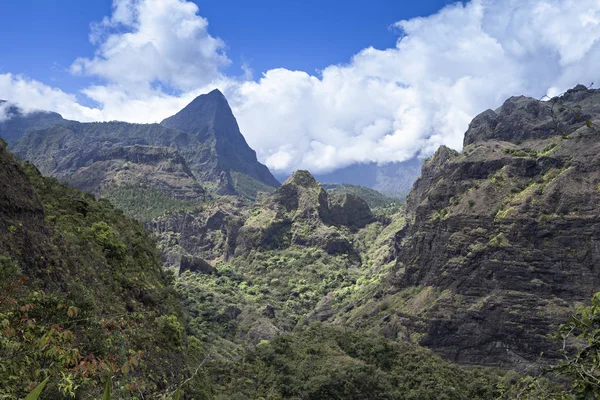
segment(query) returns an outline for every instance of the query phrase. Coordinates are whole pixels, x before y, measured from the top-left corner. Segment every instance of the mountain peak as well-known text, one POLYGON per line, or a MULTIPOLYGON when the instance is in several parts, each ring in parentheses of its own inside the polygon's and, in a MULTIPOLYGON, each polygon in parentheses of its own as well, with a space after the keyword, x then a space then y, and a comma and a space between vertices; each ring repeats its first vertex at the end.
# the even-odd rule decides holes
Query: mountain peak
POLYGON ((297 170, 282 184, 287 185, 294 184, 301 187, 308 188, 313 188, 320 187, 320 185, 316 179, 312 175, 309 171, 305 170, 297 170))
MULTIPOLYGON (((206 147, 199 156, 203 171, 200 179, 218 182, 223 194, 232 192, 235 178, 230 174, 234 172, 248 176, 265 184, 272 187, 278 187, 279 183, 271 174, 267 167, 258 162, 255 151, 250 148, 240 130, 234 115, 225 97, 217 88, 206 94, 200 95, 178 113, 162 121, 161 125, 186 132, 195 136, 206 147)), ((252 185, 247 179, 238 179, 252 185)))
POLYGON ((599 114, 596 105, 600 99, 600 89, 589 89, 582 85, 577 85, 560 96, 546 101, 524 96, 513 96, 506 100, 501 107, 495 110, 487 110, 475 117, 470 124, 464 139, 464 146, 480 141, 493 140, 512 142, 517 144, 529 139, 546 139, 553 136, 569 134, 586 125, 586 121, 594 118, 599 114))

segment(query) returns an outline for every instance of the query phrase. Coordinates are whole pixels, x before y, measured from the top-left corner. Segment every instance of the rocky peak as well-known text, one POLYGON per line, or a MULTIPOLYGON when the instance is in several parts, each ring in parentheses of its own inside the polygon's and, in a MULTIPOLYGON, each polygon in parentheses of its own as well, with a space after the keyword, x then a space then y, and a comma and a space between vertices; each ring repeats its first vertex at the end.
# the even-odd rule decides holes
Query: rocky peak
POLYGON ((162 121, 161 125, 171 128, 180 130, 197 135, 200 138, 205 140, 209 139, 213 136, 234 136, 239 132, 239 128, 227 101, 224 96, 219 90, 215 89, 209 93, 197 97, 188 105, 176 114, 162 121))
POLYGON ((297 170, 285 181, 283 185, 293 185, 300 186, 306 188, 320 188, 321 186, 318 181, 314 178, 310 172, 306 170, 297 170))
POLYGON ((199 156, 198 162, 201 166, 201 178, 218 183, 224 195, 228 192, 235 193, 231 172, 241 173, 272 187, 278 187, 279 183, 270 172, 267 167, 258 162, 255 151, 250 148, 241 132, 231 109, 225 97, 220 91, 215 89, 208 94, 200 95, 178 113, 162 121, 161 125, 170 128, 180 130, 195 135, 205 148, 199 156), (225 176, 221 173, 225 171, 225 176), (226 182, 222 182, 224 178, 226 182))
POLYGON ((561 96, 544 101, 538 99, 522 96, 511 97, 499 108, 495 110, 486 110, 473 119, 465 135, 464 147, 479 141, 492 140, 508 141, 517 144, 530 139, 545 139, 558 135, 570 134, 585 125, 592 116, 600 114, 600 108, 597 101, 600 96, 600 90, 589 89, 582 85, 578 85, 561 96))
POLYGON ((272 202, 281 205, 289 212, 296 210, 296 218, 303 218, 318 217, 322 219, 327 219, 329 213, 327 193, 310 173, 304 170, 299 170, 294 173, 281 187, 276 190, 271 199, 272 202))

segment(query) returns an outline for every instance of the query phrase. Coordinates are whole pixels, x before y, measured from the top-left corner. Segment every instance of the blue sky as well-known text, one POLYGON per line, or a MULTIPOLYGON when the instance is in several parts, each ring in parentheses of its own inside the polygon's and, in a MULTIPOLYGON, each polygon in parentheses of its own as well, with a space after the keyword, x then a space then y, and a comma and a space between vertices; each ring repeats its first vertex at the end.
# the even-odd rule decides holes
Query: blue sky
MULTIPOLYGON (((444 0, 401 1, 397 0, 261 0, 257 1, 239 0, 196 0, 200 14, 209 20, 211 34, 225 40, 226 51, 233 64, 225 70, 233 75, 242 74, 241 67, 245 62, 256 74, 278 67, 314 72, 333 64, 347 63, 354 54, 366 47, 387 48, 395 45, 398 35, 389 27, 396 21, 432 14, 453 1, 444 0)), ((0 41, 0 72, 21 73, 41 81, 51 83, 67 91, 77 91, 88 85, 93 78, 72 76, 67 69, 77 57, 94 55, 95 47, 89 42, 90 25, 111 14, 112 0, 8 0, 0 3, 0 24, 3 36, 11 39, 0 41)))
MULTIPOLYGON (((286 1, 168 0, 9 0, 0 2, 0 97, 18 103, 24 110, 39 109, 55 111, 75 120, 123 120, 133 122, 157 122, 181 109, 197 96, 218 87, 225 95, 249 144, 272 170, 283 173, 302 168, 321 174, 357 163, 376 162, 382 164, 429 156, 442 144, 461 151, 464 133, 473 117, 484 110, 500 106, 505 99, 513 95, 554 96, 579 83, 600 82, 600 3, 596 0, 472 0, 461 2, 442 0, 409 1, 377 0, 290 0, 286 1), (242 65, 250 68, 252 74, 243 73, 242 65)), ((0 105, 0 120, 6 118, 0 105)))

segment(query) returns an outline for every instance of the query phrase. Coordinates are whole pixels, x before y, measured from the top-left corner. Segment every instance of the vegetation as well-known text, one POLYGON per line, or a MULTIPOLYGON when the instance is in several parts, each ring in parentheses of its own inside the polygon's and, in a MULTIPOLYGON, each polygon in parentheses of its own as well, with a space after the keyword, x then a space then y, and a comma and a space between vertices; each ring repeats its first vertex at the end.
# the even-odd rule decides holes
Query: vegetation
POLYGON ((363 199, 373 211, 377 211, 379 209, 385 209, 395 207, 397 208, 402 202, 398 199, 389 197, 375 190, 363 186, 347 184, 337 185, 339 184, 323 184, 323 188, 327 190, 330 195, 334 196, 345 193, 353 194, 363 199))
POLYGON ((141 222, 146 222, 170 212, 183 211, 199 211, 202 206, 195 201, 176 199, 163 191, 151 187, 147 185, 137 184, 128 184, 124 185, 114 186, 107 187, 102 196, 109 200, 118 208, 122 210, 129 216, 136 219, 141 222))
POLYGON ((214 372, 218 380, 217 384, 223 398, 248 399, 417 399, 493 399, 497 394, 494 384, 498 378, 494 372, 477 369, 465 370, 444 361, 430 352, 410 343, 393 342, 374 335, 343 328, 316 323, 287 335, 259 343, 256 348, 233 365, 217 365, 214 372))
POLYGON ((0 391, 0 398, 22 398, 48 377, 44 395, 53 398, 100 397, 106 377, 112 374, 115 391, 120 398, 136 398, 142 393, 153 396, 180 382, 187 372, 185 349, 187 342, 181 337, 173 338, 173 326, 181 326, 181 309, 172 286, 172 276, 163 270, 152 241, 139 223, 126 217, 106 200, 97 201, 90 195, 73 190, 51 179, 41 177, 32 165, 15 168, 16 163, 4 150, 0 150, 0 175, 12 176, 14 186, 0 200, 9 202, 0 208, 20 203, 29 196, 27 206, 33 214, 10 222, 6 232, 0 231, 0 391))
POLYGON ((260 181, 246 174, 240 173, 235 171, 231 171, 231 175, 233 179, 233 185, 236 192, 240 195, 251 200, 256 200, 260 193, 269 194, 273 193, 275 190, 275 188, 260 181))

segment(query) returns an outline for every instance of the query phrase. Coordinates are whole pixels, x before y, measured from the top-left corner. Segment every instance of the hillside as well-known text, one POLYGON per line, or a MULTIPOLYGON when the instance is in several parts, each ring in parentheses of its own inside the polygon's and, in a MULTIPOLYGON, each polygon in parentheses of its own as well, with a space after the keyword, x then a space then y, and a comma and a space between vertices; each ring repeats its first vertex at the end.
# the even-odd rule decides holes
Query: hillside
POLYGON ((373 189, 359 185, 323 183, 323 188, 327 190, 330 195, 335 197, 348 193, 352 194, 364 200, 371 209, 383 209, 401 203, 398 199, 387 196, 373 189))
POLYGON ((28 132, 48 128, 52 126, 68 122, 62 118, 60 114, 52 112, 42 111, 33 111, 27 113, 17 106, 9 103, 5 100, 0 100, 0 136, 10 145, 12 145, 28 132))
MULTIPOLYGON (((473 120, 466 135, 462 154, 443 146, 425 164, 404 205, 373 212, 390 200, 370 189, 345 184, 328 190, 307 171, 297 171, 272 193, 265 193, 252 202, 230 196, 204 197, 184 152, 169 145, 172 140, 195 140, 193 134, 157 125, 71 123, 26 135, 16 146, 43 169, 66 172, 60 179, 79 179, 77 185, 107 193, 137 215, 154 236, 157 248, 138 224, 126 218, 109 204, 40 176, 30 163, 23 167, 4 151, 6 201, 1 219, 6 266, 16 262, 44 291, 75 296, 65 309, 88 310, 95 320, 117 312, 150 315, 139 330, 122 327, 122 346, 133 346, 151 360, 134 370, 148 394, 162 392, 197 369, 185 392, 192 398, 386 398, 511 399, 526 393, 529 398, 571 398, 560 385, 526 375, 541 366, 557 362, 562 344, 553 335, 581 304, 586 304, 600 284, 595 237, 600 233, 600 165, 598 161, 600 130, 600 91, 578 87, 548 102, 520 97, 510 98, 498 110, 488 110, 473 120), (148 334, 154 339, 139 343, 136 335, 148 334), (161 269, 156 253, 176 278, 161 269), (168 201, 156 193, 170 193, 168 201), (85 302, 72 293, 87 295, 85 302)), ((73 327, 78 343, 87 341, 87 322, 73 327)), ((98 379, 81 391, 98 392, 98 379)), ((12 392, 27 390, 14 382, 12 392)), ((80 345, 78 355, 89 351, 80 345)), ((580 345, 572 340, 567 349, 580 345)), ((6 366, 22 365, 11 360, 6 366)))
POLYGON ((111 373, 119 394, 125 398, 140 392, 150 396, 166 391, 169 386, 178 383, 187 372, 184 337, 182 330, 182 310, 172 286, 172 277, 163 270, 152 241, 139 223, 126 217, 105 200, 96 201, 91 195, 71 189, 50 178, 45 178, 30 164, 21 165, 7 152, 5 142, 0 142, 0 311, 2 326, 0 333, 0 394, 3 398, 21 398, 47 376, 52 378, 45 391, 47 398, 66 398, 76 389, 79 396, 99 398, 103 389, 103 382, 111 373))
POLYGON ((162 121, 160 125, 190 133, 207 146, 199 159, 195 159, 192 165, 198 164, 199 178, 204 181, 217 181, 226 179, 236 192, 244 191, 244 185, 249 185, 243 180, 255 180, 259 186, 276 187, 280 184, 273 176, 267 167, 257 161, 256 154, 248 145, 240 131, 236 120, 227 101, 221 92, 216 89, 207 94, 199 96, 177 114, 162 121))

